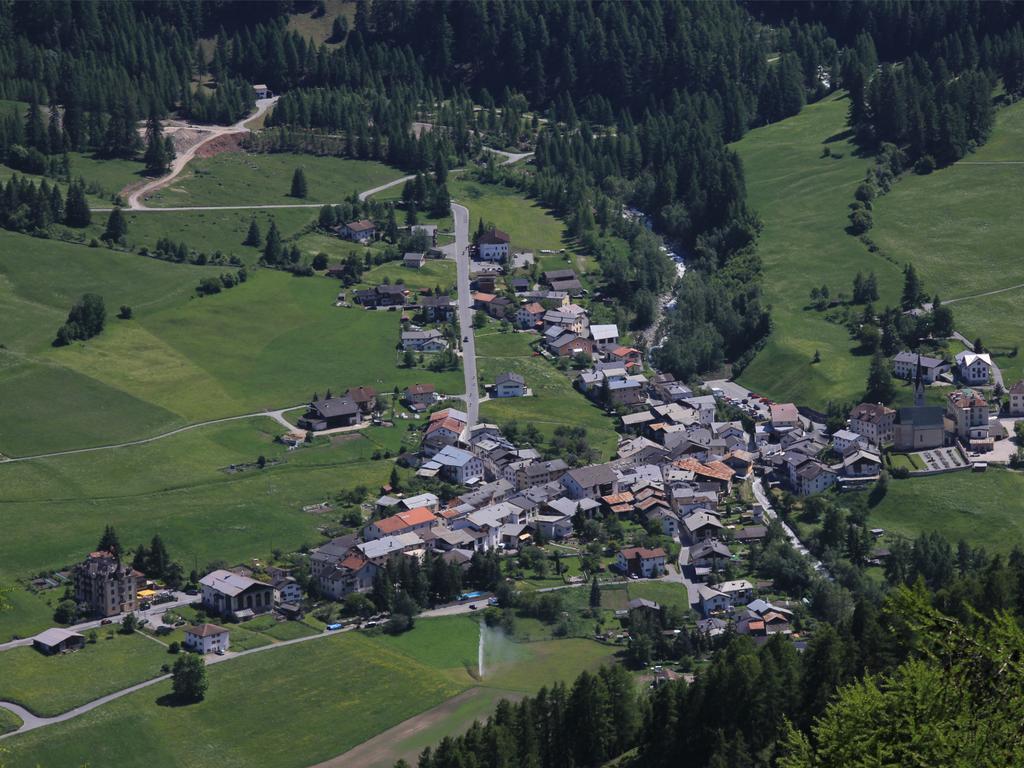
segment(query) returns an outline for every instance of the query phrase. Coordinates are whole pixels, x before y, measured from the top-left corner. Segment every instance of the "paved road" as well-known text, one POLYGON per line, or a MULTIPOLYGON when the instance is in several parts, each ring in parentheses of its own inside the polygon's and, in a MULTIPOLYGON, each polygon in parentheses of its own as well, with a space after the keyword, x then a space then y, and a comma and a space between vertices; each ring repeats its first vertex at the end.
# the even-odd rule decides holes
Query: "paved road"
POLYGON ((754 477, 752 484, 752 488, 755 496, 765 511, 768 518, 772 520, 778 520, 784 532, 792 547, 801 554, 811 559, 814 570, 832 581, 832 576, 822 562, 813 556, 805 545, 799 539, 795 533, 785 521, 778 517, 764 489, 760 478, 754 477))
POLYGON ((209 134, 184 152, 174 160, 167 175, 146 183, 137 189, 129 193, 126 207, 131 210, 147 210, 148 208, 143 201, 149 194, 166 185, 178 176, 195 155, 198 149, 214 139, 224 135, 239 133, 247 133, 251 130, 244 125, 248 122, 258 118, 276 103, 278 96, 269 99, 257 100, 255 113, 247 116, 233 125, 229 126, 205 126, 201 128, 209 134))
POLYGON ((296 429, 281 415, 285 412, 305 407, 305 405, 298 405, 275 410, 258 412, 210 420, 189 425, 151 437, 120 443, 27 456, 9 458, 0 456, 0 464, 12 463, 99 451, 146 444, 202 427, 215 424, 263 416, 272 418, 280 424, 290 429, 296 429))
POLYGON ((468 420, 467 431, 477 423, 479 411, 479 396, 475 349, 475 340, 473 324, 474 313, 470 289, 469 224, 469 212, 466 207, 453 202, 452 207, 455 235, 455 254, 457 266, 458 310, 459 323, 463 339, 462 344, 466 410, 468 420))

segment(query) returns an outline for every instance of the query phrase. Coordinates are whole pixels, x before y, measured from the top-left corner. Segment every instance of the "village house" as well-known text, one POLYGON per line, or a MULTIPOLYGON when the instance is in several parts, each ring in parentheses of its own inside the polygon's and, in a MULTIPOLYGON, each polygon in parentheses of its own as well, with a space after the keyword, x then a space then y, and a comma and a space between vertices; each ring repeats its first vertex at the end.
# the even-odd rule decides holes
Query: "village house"
POLYGON ((964 350, 956 355, 957 371, 960 380, 965 384, 972 386, 985 385, 989 384, 992 375, 993 365, 990 355, 986 353, 976 353, 964 350))
POLYGON ((526 393, 525 378, 519 374, 514 372, 503 372, 496 377, 494 385, 492 389, 492 396, 496 398, 519 397, 524 397, 526 393))
POLYGON ((834 485, 837 479, 836 472, 823 463, 815 459, 808 459, 799 464, 795 471, 795 483, 794 490, 798 495, 806 496, 822 492, 834 485))
POLYGON ((845 455, 840 466, 840 472, 845 477, 863 479, 876 478, 880 472, 882 463, 879 455, 871 451, 859 449, 845 455))
POLYGON ((389 517, 370 523, 363 528, 363 538, 368 541, 385 537, 409 533, 421 534, 429 530, 437 523, 438 519, 431 510, 425 507, 399 512, 389 517))
POLYGON ((418 303, 425 319, 429 322, 441 322, 449 320, 453 316, 455 307, 451 297, 445 294, 435 295, 421 296, 418 303))
POLYGON ((596 464, 570 470, 560 477, 560 482, 567 490, 570 498, 578 500, 584 498, 596 499, 602 496, 618 493, 618 476, 612 464, 596 464))
POLYGON ((492 228, 477 239, 478 259, 482 261, 499 262, 504 262, 508 260, 510 253, 510 238, 508 234, 496 228, 492 228))
POLYGON ((420 536, 414 533, 402 533, 356 544, 356 550, 371 563, 379 568, 383 566, 392 557, 424 549, 424 541, 420 536))
POLYGON ((463 412, 452 409, 446 409, 432 414, 422 441, 422 447, 425 455, 429 457, 446 447, 454 445, 458 443, 466 426, 468 418, 463 412))
POLYGON ((492 294, 496 291, 497 277, 492 271, 487 273, 477 274, 472 278, 471 286, 475 291, 492 294))
POLYGON ((272 579, 271 584, 274 590, 274 598, 275 604, 297 604, 301 602, 303 597, 303 590, 296 578, 289 575, 279 575, 272 579))
POLYGON ((367 219, 363 219, 342 224, 334 229, 341 238, 357 242, 364 243, 372 241, 376 236, 376 229, 374 223, 367 219))
POLYGON ((569 465, 561 458, 547 461, 535 461, 516 471, 515 486, 517 490, 546 484, 559 481, 564 474, 569 470, 569 465))
POLYGON ((912 352, 904 351, 896 354, 892 361, 892 372, 894 377, 910 381, 914 380, 917 374, 918 366, 920 366, 921 380, 926 384, 933 384, 940 375, 950 371, 950 363, 941 359, 925 356, 912 352))
POLYGON ((480 459, 469 452, 454 446, 446 446, 436 454, 420 469, 435 470, 450 482, 465 485, 484 478, 484 468, 480 459))
POLYGON ((372 590, 373 580, 379 568, 357 549, 351 548, 343 557, 332 559, 328 567, 323 568, 319 574, 314 577, 321 593, 336 600, 344 599, 348 594, 368 592, 372 590))
POLYGON ((844 455, 849 449, 868 448, 872 443, 866 437, 848 429, 841 429, 832 434, 833 451, 840 455, 844 455))
POLYGON ((707 510, 696 510, 683 519, 681 530, 683 543, 691 546, 701 541, 717 538, 723 534, 725 527, 718 518, 707 510))
POLYGON ((86 637, 79 633, 62 628, 50 628, 33 637, 32 644, 34 649, 45 655, 55 655, 70 652, 84 648, 86 643, 86 637))
POLYGON ((379 307, 404 306, 407 298, 407 291, 402 285, 394 284, 381 284, 371 288, 354 291, 353 297, 355 302, 367 309, 379 307))
POLYGON ((400 337, 400 343, 403 350, 430 353, 442 352, 448 348, 448 342, 441 331, 434 329, 418 330, 402 331, 400 337))
POLYGON ((850 411, 848 423, 850 431, 865 437, 873 444, 880 447, 892 443, 895 438, 895 423, 896 411, 879 403, 860 403, 850 411))
POLYGON ((347 396, 314 400, 308 404, 307 410, 297 423, 300 429, 315 431, 345 427, 354 426, 362 423, 362 410, 352 397, 347 396))
POLYGON ((651 549, 640 547, 631 547, 620 550, 616 556, 616 566, 619 571, 625 574, 632 575, 642 578, 656 578, 661 576, 665 571, 666 554, 664 549, 659 547, 651 549))
POLYGON ((229 650, 230 644, 229 631, 214 624, 205 623, 194 626, 185 627, 183 646, 188 650, 200 654, 215 653, 219 651, 225 652, 229 650))
POLYGON ((104 617, 116 616, 121 613, 136 611, 139 607, 137 593, 144 582, 144 576, 129 565, 122 563, 116 554, 106 551, 91 552, 86 559, 74 567, 72 575, 76 602, 86 607, 90 613, 104 617))
POLYGON ((272 97, 273 93, 266 84, 253 84, 254 97, 258 100, 267 99, 272 97))
POLYGON ((543 272, 543 280, 554 291, 564 292, 569 295, 574 296, 578 296, 582 294, 583 288, 578 276, 573 269, 562 269, 560 270, 551 270, 543 272))
POLYGON ((202 594, 202 605, 207 612, 238 620, 242 620, 272 610, 274 601, 274 590, 271 584, 262 582, 218 568, 205 576, 199 582, 202 594))
POLYGON ((706 617, 711 614, 726 611, 732 607, 732 600, 728 595, 716 588, 705 584, 700 584, 697 589, 698 597, 698 604, 702 615, 706 617))
POLYGON ((606 359, 611 362, 619 363, 628 370, 632 368, 642 366, 642 355, 636 348, 618 345, 606 352, 606 359))
POLYGON ((792 429, 799 428, 801 425, 797 408, 793 403, 778 403, 770 405, 770 422, 774 431, 779 432, 787 431, 792 429))
POLYGON ((946 415, 952 423, 953 430, 958 438, 975 449, 991 442, 989 431, 989 413, 987 401, 978 393, 970 389, 953 391, 947 398, 946 415))
POLYGON ((717 539, 707 539, 699 542, 689 548, 688 553, 690 565, 696 568, 719 570, 731 559, 732 554, 727 545, 717 539))
POLYGON ((402 265, 407 268, 416 269, 420 269, 424 266, 426 259, 426 254, 418 252, 409 252, 403 254, 402 265))
POLYGON ((420 411, 425 410, 436 402, 437 398, 436 390, 434 384, 413 384, 406 388, 403 393, 403 402, 414 411, 420 411))
POLYGON ((555 355, 559 357, 571 357, 578 354, 592 355, 594 349, 592 340, 581 337, 573 333, 566 332, 561 334, 556 338, 548 342, 548 349, 555 355))
POLYGON ((377 392, 371 387, 360 386, 358 387, 351 387, 346 391, 344 396, 352 400, 363 414, 370 414, 375 410, 377 402, 377 392))
POLYGON ((598 324, 590 326, 590 334, 598 351, 605 353, 612 349, 619 347, 619 331, 617 325, 613 324, 598 324))
POLYGON ((589 319, 585 309, 574 303, 546 311, 542 319, 545 331, 549 330, 554 326, 564 331, 573 333, 581 336, 585 334, 589 325, 589 319))
POLYGON ((518 327, 525 329, 531 329, 536 328, 539 323, 541 323, 546 312, 545 308, 539 303, 535 302, 531 302, 520 307, 517 311, 514 318, 518 327))
POLYGON ((1024 416, 1024 379, 1013 384, 1009 390, 1009 416, 1018 417, 1024 416))

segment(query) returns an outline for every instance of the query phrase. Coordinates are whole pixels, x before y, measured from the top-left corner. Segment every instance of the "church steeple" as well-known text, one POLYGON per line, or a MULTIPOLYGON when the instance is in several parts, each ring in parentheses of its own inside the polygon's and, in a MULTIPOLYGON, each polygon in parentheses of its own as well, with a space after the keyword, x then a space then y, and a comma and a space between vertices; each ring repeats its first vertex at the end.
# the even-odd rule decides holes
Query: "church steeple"
POLYGON ((915 407, 920 407, 924 406, 925 400, 925 392, 923 376, 923 370, 921 362, 921 356, 918 352, 918 356, 914 384, 914 393, 915 407))

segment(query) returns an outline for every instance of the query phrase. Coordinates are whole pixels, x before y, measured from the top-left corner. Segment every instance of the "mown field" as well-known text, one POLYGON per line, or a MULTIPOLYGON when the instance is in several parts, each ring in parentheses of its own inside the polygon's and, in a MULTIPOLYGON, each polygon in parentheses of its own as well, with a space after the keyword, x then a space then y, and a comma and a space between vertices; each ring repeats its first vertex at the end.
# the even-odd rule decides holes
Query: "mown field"
POLYGON ((798 116, 750 132, 732 147, 743 159, 749 202, 765 224, 757 247, 764 264, 764 293, 771 306, 774 330, 767 344, 738 380, 747 387, 780 401, 794 401, 822 409, 829 401, 857 401, 864 391, 869 358, 852 354, 856 345, 843 326, 826 321, 824 314, 808 308, 810 289, 827 283, 832 291, 849 293, 856 271, 877 273, 881 298, 877 305, 896 304, 902 287, 901 268, 869 252, 858 239, 846 233, 848 206, 871 161, 857 156, 847 136, 844 121, 849 102, 843 93, 806 107, 798 116), (821 363, 811 365, 816 350, 820 352, 821 363), (826 146, 831 150, 831 157, 822 156, 826 146))
MULTIPOLYGON (((396 428, 368 428, 357 435, 318 440, 315 445, 290 452, 272 440, 285 429, 268 418, 258 418, 203 427, 141 446, 0 465, 0 521, 6 533, 0 540, 0 583, 8 586, 37 572, 77 562, 92 550, 106 523, 116 526, 124 546, 133 548, 160 533, 172 556, 189 570, 219 559, 233 564, 268 555, 275 547, 288 551, 320 542, 319 525, 335 522, 337 515, 304 514, 301 507, 331 499, 337 494, 361 484, 371 491, 388 479, 392 462, 371 459, 375 451, 396 450, 403 436, 396 428), (226 470, 232 465, 253 464, 261 454, 269 461, 263 470, 253 467, 232 473, 226 470)), ((34 597, 18 587, 8 596, 14 610, 0 612, 0 636, 4 641, 14 634, 27 636, 50 624, 59 589, 34 597)))
POLYGON ((372 639, 348 634, 264 652, 209 667, 210 687, 204 702, 189 706, 168 706, 169 682, 160 683, 70 721, 7 740, 5 758, 7 766, 103 764, 142 768, 220 766, 241 768, 257 764, 271 768, 302 768, 342 753, 373 735, 453 696, 467 687, 406 655, 391 651, 372 639))
POLYGON ((912 538, 923 532, 938 531, 954 544, 961 539, 992 552, 1007 553, 1016 546, 1024 546, 1024 520, 1021 515, 1021 500, 1024 496, 1024 476, 1009 470, 990 468, 984 473, 960 472, 928 477, 891 481, 884 500, 871 510, 870 525, 884 528, 889 532, 912 538))
POLYGON ((875 204, 875 226, 870 236, 886 251, 901 261, 913 261, 929 293, 938 293, 944 301, 951 300, 957 329, 972 339, 980 336, 995 353, 1008 385, 1024 376, 1021 358, 1007 354, 1024 342, 1024 325, 1018 312, 1024 292, 1024 266, 1019 253, 1019 210, 1024 188, 1024 105, 1020 102, 1000 110, 990 140, 974 153, 954 165, 926 176, 908 175, 875 204), (977 295, 1008 288, 1012 290, 989 296, 977 295))
POLYGON ((95 644, 87 643, 83 650, 65 655, 45 656, 30 647, 20 647, 0 653, 0 699, 20 704, 38 716, 53 716, 82 705, 95 699, 160 675, 161 665, 173 659, 161 645, 139 634, 123 635, 115 632, 111 638, 104 629, 95 644))
POLYGON ((4 709, 0 709, 0 735, 16 730, 21 727, 22 723, 21 719, 16 715, 4 709))
POLYGON ((247 283, 205 299, 193 296, 200 278, 220 275, 222 268, 171 264, 139 256, 0 233, 0 309, 9 319, 0 334, 0 454, 21 455, 106 444, 146 436, 187 423, 298 404, 313 392, 364 384, 386 390, 423 380, 433 382, 443 391, 461 390, 460 373, 432 374, 424 370, 397 367, 397 315, 333 307, 338 283, 322 278, 298 278, 265 269, 254 272, 247 283), (104 296, 108 318, 105 332, 90 341, 56 349, 49 345, 71 306, 86 291, 104 296), (113 318, 122 303, 132 306, 135 317, 127 322, 113 318))
POLYGON ((9 766, 77 764, 87 756, 90 762, 108 759, 124 766, 206 766, 214 760, 225 766, 261 765, 301 768, 344 752, 371 737, 470 688, 478 686, 481 691, 426 724, 375 750, 372 765, 390 765, 400 757, 414 757, 424 746, 468 726, 473 719, 486 717, 498 699, 532 693, 557 680, 571 682, 583 669, 593 669, 612 660, 612 649, 587 640, 563 640, 521 644, 511 642, 495 630, 485 630, 485 676, 476 676, 479 623, 470 616, 418 620, 413 631, 397 637, 346 634, 273 650, 211 666, 209 694, 203 703, 182 707, 168 706, 169 683, 161 683, 68 722, 7 741, 9 766), (288 707, 267 707, 267 701, 291 701, 288 707))
POLYGON ((570 378, 550 361, 534 355, 529 343, 537 338, 535 334, 513 333, 501 333, 492 326, 476 335, 476 345, 478 360, 478 371, 483 383, 492 384, 498 374, 508 371, 516 372, 524 376, 527 386, 533 390, 532 397, 495 399, 480 403, 480 419, 502 425, 515 420, 522 428, 531 422, 547 437, 559 426, 586 427, 591 442, 599 451, 602 459, 613 454, 618 441, 614 418, 606 415, 573 387, 570 378))
POLYGON ((339 203, 352 195, 406 175, 401 171, 378 162, 290 153, 269 154, 241 152, 225 152, 212 157, 192 159, 179 177, 147 198, 146 204, 151 207, 325 203, 339 203), (307 198, 299 199, 289 196, 293 172, 300 167, 304 170, 308 187, 307 198))

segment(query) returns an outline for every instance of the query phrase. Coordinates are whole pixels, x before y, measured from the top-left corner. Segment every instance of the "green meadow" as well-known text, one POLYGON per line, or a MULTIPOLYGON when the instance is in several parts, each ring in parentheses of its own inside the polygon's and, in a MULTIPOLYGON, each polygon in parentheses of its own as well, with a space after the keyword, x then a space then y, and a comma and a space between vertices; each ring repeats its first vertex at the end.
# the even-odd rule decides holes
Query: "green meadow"
POLYGON ((757 247, 764 264, 764 293, 771 306, 774 329, 765 347, 743 373, 739 382, 778 401, 794 401, 822 409, 828 401, 857 401, 863 392, 870 358, 852 354, 858 343, 850 339, 844 326, 828 322, 823 314, 808 308, 810 290, 827 282, 832 293, 849 292, 856 272, 876 272, 881 296, 878 306, 897 303, 902 286, 901 268, 868 251, 858 239, 846 233, 848 206, 871 161, 857 155, 845 132, 845 118, 848 102, 842 92, 804 108, 798 116, 750 132, 732 147, 743 159, 749 202, 765 224, 757 247), (820 352, 821 363, 811 365, 816 350, 820 352), (823 156, 827 146, 832 156, 823 156))
POLYGON ((961 539, 992 552, 1006 554, 1024 539, 1024 521, 1021 517, 1021 500, 1024 496, 1024 475, 1009 470, 990 468, 983 474, 966 471, 921 478, 890 481, 886 496, 870 513, 870 525, 885 528, 888 533, 913 538, 924 532, 938 531, 954 544, 961 539))
POLYGON ((325 203, 340 203, 351 195, 402 177, 404 172, 378 162, 290 153, 273 153, 224 152, 209 158, 194 158, 176 179, 147 198, 146 204, 151 207, 325 203), (290 196, 292 174, 301 166, 307 181, 308 191, 306 199, 297 199, 290 196))
POLYGON ((607 416, 574 388, 568 374, 560 370, 548 359, 534 355, 531 342, 538 340, 536 334, 522 333, 501 333, 492 325, 475 336, 482 393, 484 384, 492 384, 499 373, 510 371, 521 374, 532 391, 532 397, 493 399, 480 404, 480 420, 502 425, 514 420, 522 427, 529 423, 534 424, 546 437, 558 426, 586 427, 591 442, 604 458, 614 453, 618 440, 614 417, 607 416))
POLYGON ((115 632, 109 637, 105 628, 98 636, 96 643, 87 643, 84 649, 73 653, 53 656, 44 656, 31 647, 19 647, 0 653, 0 699, 17 703, 39 716, 54 716, 98 698, 160 675, 162 665, 172 659, 164 646, 140 634, 123 635, 115 632))
POLYGON ((0 335, 0 453, 17 456, 112 443, 146 436, 188 423, 299 404, 315 391, 365 385, 385 390, 427 379, 444 391, 461 390, 460 373, 432 374, 423 370, 398 368, 396 314, 333 307, 339 284, 323 278, 298 278, 268 270, 253 271, 248 282, 213 296, 198 299, 193 292, 201 277, 220 275, 222 268, 172 264, 134 255, 0 233, 0 309, 9 318, 0 335), (108 317, 105 332, 91 340, 56 349, 49 344, 73 302, 85 291, 104 296, 108 317), (114 318, 120 304, 132 305, 134 318, 126 321, 114 318), (23 419, 27 412, 34 413, 30 426, 23 419))

